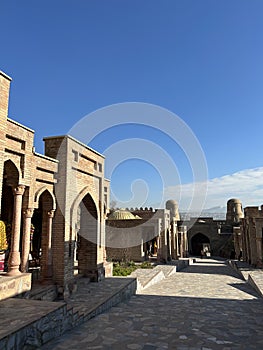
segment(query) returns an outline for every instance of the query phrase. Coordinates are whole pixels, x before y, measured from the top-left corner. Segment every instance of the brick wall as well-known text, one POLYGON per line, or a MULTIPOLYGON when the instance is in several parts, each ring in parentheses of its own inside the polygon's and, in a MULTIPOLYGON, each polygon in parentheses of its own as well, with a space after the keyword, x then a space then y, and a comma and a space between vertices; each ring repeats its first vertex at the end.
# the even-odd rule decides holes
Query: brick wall
MULTIPOLYGON (((50 193, 51 203, 50 208, 45 207, 45 214, 50 209, 56 209, 53 221, 52 247, 53 253, 53 280, 63 287, 74 277, 74 241, 76 234, 77 209, 85 196, 90 195, 96 211, 96 228, 93 229, 95 245, 89 244, 85 250, 86 265, 98 271, 97 275, 103 273, 103 264, 105 260, 105 218, 109 203, 110 182, 104 179, 104 157, 100 154, 73 138, 68 136, 45 138, 45 156, 34 152, 34 131, 27 127, 22 125, 15 121, 7 118, 9 91, 11 78, 0 72, 0 196, 2 191, 4 162, 9 159, 15 166, 19 174, 18 183, 27 186, 23 198, 23 209, 32 208, 38 208, 41 196, 46 190, 50 193)), ((43 248, 47 251, 47 242, 43 238, 43 248)), ((42 226, 43 232, 47 231, 46 222, 42 226)), ((44 257, 42 263, 47 263, 44 257)))
POLYGON ((83 199, 90 195, 91 200, 94 204, 96 212, 96 228, 86 227, 87 232, 92 232, 97 237, 93 237, 91 242, 84 236, 81 241, 82 247, 79 258, 80 260, 79 264, 80 272, 87 274, 89 269, 95 270, 100 268, 103 263, 104 251, 103 243, 105 239, 104 219, 104 157, 73 138, 68 136, 55 137, 45 138, 45 155, 55 157, 59 160, 59 164, 55 189, 58 207, 54 220, 55 229, 54 232, 54 246, 56 250, 60 252, 60 256, 54 256, 54 265, 56 280, 65 287, 73 279, 74 265, 74 249, 77 231, 76 227, 77 219, 77 211, 83 199), (64 272, 59 266, 62 257, 64 257, 64 272))
MULTIPOLYGON (((4 153, 5 141, 6 127, 6 123, 8 111, 8 107, 9 93, 11 78, 10 78, 2 72, 0 70, 0 200, 2 196, 2 187, 3 173, 4 153)), ((0 201, 0 213, 1 211, 1 199, 0 201)))

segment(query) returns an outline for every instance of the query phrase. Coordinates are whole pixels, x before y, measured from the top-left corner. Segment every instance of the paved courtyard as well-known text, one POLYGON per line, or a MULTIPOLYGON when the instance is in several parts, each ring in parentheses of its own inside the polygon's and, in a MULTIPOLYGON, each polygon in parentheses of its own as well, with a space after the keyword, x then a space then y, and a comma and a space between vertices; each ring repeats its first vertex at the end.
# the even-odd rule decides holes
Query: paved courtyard
POLYGON ((190 350, 202 350, 263 349, 263 299, 244 281, 223 261, 210 259, 200 259, 196 263, 135 295, 126 303, 119 304, 106 313, 100 315, 61 337, 45 345, 42 349, 111 349, 115 350, 132 349, 152 350, 167 349, 190 350))

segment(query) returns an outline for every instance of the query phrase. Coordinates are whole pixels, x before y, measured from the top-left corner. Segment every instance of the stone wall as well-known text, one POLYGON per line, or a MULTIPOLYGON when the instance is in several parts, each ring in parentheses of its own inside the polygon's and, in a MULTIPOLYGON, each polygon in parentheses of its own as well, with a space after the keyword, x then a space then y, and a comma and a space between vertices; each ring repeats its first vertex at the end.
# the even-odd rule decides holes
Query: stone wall
POLYGON ((193 249, 192 245, 193 239, 197 234, 201 234, 208 238, 211 250, 211 254, 215 256, 223 256, 227 258, 230 258, 231 251, 234 249, 234 245, 232 244, 233 238, 232 226, 229 226, 229 232, 224 232, 224 227, 226 227, 225 221, 221 221, 213 220, 213 218, 202 217, 198 218, 193 218, 189 221, 184 221, 184 226, 185 224, 188 228, 187 234, 188 236, 189 251, 191 255, 193 249))
POLYGON ((3 274, 0 278, 0 300, 6 299, 20 294, 29 291, 31 288, 31 274, 29 273, 25 273, 14 277, 8 277, 4 275, 3 274))

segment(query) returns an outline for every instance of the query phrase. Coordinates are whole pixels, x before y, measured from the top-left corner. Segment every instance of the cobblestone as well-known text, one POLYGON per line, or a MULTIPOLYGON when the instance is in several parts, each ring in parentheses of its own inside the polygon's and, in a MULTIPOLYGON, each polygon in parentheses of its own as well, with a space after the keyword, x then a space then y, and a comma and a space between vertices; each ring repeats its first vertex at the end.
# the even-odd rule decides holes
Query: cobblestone
POLYGON ((173 349, 182 350, 250 350, 263 348, 263 340, 262 336, 263 328, 263 300, 247 282, 240 279, 237 273, 223 261, 210 259, 202 259, 187 268, 168 277, 160 282, 145 289, 125 303, 120 304, 109 311, 96 317, 74 330, 42 347, 44 349, 54 349, 58 350, 69 349, 112 349, 117 350, 130 349, 153 350, 173 349))

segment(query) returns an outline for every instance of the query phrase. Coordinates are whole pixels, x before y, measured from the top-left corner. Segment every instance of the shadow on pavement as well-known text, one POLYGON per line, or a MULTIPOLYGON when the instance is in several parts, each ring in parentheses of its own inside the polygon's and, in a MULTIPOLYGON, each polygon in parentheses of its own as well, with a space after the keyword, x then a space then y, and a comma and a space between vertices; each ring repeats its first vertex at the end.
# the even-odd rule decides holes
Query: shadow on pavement
POLYGON ((262 334, 263 330, 262 318, 263 310, 262 299, 244 300, 197 298, 147 295, 136 295, 129 301, 112 308, 109 312, 100 315, 67 334, 61 338, 46 344, 42 349, 80 349, 80 343, 83 349, 151 349, 215 349, 219 350, 226 349, 237 350, 242 349, 257 350, 263 348, 262 334))

